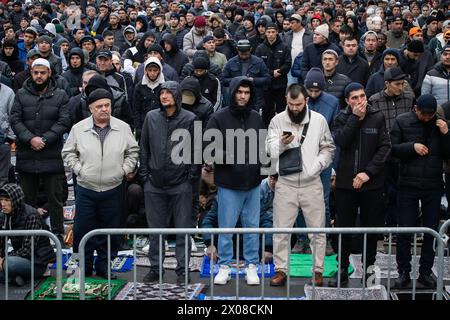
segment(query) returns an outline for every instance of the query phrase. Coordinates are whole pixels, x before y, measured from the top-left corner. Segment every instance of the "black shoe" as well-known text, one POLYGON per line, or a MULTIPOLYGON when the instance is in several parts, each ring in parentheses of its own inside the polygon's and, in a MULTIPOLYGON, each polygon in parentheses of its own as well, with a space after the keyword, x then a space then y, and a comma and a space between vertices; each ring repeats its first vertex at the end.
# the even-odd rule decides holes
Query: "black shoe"
MULTIPOLYGON (((340 272, 340 286, 342 287, 347 285, 349 281, 348 269, 342 269, 340 272)), ((336 273, 336 274, 333 279, 332 279, 328 282, 328 286, 331 287, 338 287, 338 273, 336 273)))
POLYGON ((400 273, 398 279, 395 281, 395 285, 394 283, 395 288, 405 288, 410 287, 411 281, 411 279, 409 273, 400 273))
MULTIPOLYGON (((186 279, 185 278, 185 274, 179 274, 181 275, 177 275, 176 283, 179 284, 185 284, 186 279)), ((187 282, 189 285, 190 281, 190 277, 188 274, 188 278, 187 282)))
MULTIPOLYGON (((144 276, 143 281, 145 283, 152 283, 159 282, 159 277, 160 279, 159 273, 158 273, 155 271, 151 270, 144 276)), ((178 281, 178 276, 177 279, 178 281)))
MULTIPOLYGON (((107 272, 101 271, 96 271, 96 276, 104 279, 108 279, 108 272, 106 271, 107 272)), ((117 275, 113 273, 110 274, 110 278, 111 280, 115 280, 117 279, 117 275)))
POLYGON ((433 277, 430 275, 426 275, 420 274, 417 281, 425 287, 428 288, 436 288, 437 286, 437 284, 433 277))

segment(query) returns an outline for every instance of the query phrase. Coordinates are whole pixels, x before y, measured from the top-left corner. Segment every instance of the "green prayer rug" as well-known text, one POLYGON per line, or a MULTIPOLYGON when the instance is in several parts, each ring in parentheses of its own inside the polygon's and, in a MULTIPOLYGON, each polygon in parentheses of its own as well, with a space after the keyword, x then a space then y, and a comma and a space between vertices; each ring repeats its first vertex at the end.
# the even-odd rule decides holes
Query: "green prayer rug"
MULTIPOLYGON (((290 276, 295 277, 305 277, 309 278, 312 277, 312 254, 291 254, 290 259, 290 276)), ((338 270, 338 263, 336 259, 336 255, 329 256, 325 256, 324 263, 324 268, 323 277, 334 277, 338 270)), ((349 274, 353 273, 354 270, 351 264, 348 269, 349 274)))
MULTIPOLYGON (((85 300, 108 300, 108 280, 103 279, 85 278, 85 300)), ((34 292, 34 300, 56 300, 57 295, 56 284, 56 279, 53 277, 48 277, 42 282, 34 292)), ((79 295, 80 287, 78 278, 63 278, 62 281, 63 288, 62 289, 62 294, 63 300, 79 300, 79 295)), ((119 291, 124 287, 127 282, 126 280, 118 280, 111 280, 111 299, 113 300, 119 291)), ((31 300, 31 291, 26 298, 26 300, 31 300)))

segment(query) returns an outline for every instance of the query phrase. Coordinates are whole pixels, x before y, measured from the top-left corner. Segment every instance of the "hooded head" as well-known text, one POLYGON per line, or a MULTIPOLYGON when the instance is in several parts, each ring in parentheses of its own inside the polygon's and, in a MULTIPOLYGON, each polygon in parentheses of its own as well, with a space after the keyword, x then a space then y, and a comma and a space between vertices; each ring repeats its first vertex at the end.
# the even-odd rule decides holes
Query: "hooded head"
MULTIPOLYGON (((161 90, 160 92, 165 89, 169 90, 172 94, 178 111, 179 109, 180 111, 182 104, 182 94, 181 87, 179 83, 174 81, 166 81, 168 82, 164 82, 161 86, 161 90)), ((165 111, 164 105, 163 107, 162 105, 160 110, 165 111)))
POLYGON ((194 77, 187 77, 180 83, 183 96, 183 103, 186 104, 191 105, 201 100, 202 97, 201 92, 201 87, 199 81, 194 77), (191 92, 195 98, 195 101, 192 103, 188 103, 190 99, 190 94, 185 91, 191 92))
POLYGON ((254 89, 253 82, 247 77, 243 76, 239 76, 232 79, 230 83, 229 89, 230 95, 230 102, 231 100, 230 106, 235 110, 239 110, 239 112, 249 112, 253 103, 254 95, 254 89), (250 99, 244 108, 238 106, 236 102, 236 98, 235 96, 238 89, 241 85, 245 85, 250 87, 250 99))
POLYGON ((194 53, 193 58, 193 60, 199 57, 200 57, 204 58, 207 62, 207 69, 211 68, 210 67, 210 62, 208 54, 205 50, 198 50, 194 53))
POLYGON ((145 48, 145 40, 149 38, 157 39, 154 33, 155 32, 149 31, 145 33, 144 34, 136 47, 138 51, 142 54, 143 54, 147 53, 147 49, 149 48, 145 48))
POLYGON ((162 71, 163 67, 159 59, 155 57, 149 57, 145 62, 144 66, 144 70, 145 74, 142 80, 142 85, 146 85, 150 88, 152 89, 156 88, 159 84, 161 84, 165 81, 164 76, 162 71), (159 68, 159 74, 155 81, 151 81, 147 75, 147 67, 153 65, 159 68))
POLYGON ((69 63, 69 68, 73 70, 82 70, 84 66, 85 62, 85 56, 83 50, 77 47, 75 47, 69 51, 69 58, 68 65, 69 63), (73 55, 76 55, 80 57, 81 59, 81 66, 78 68, 73 68, 73 67, 70 62, 70 60, 73 55))
POLYGON ((22 189, 19 185, 12 183, 8 183, 3 186, 0 190, 0 198, 5 198, 11 200, 11 208, 6 208, 6 204, 2 203, 2 211, 7 215, 16 215, 23 208, 24 204, 24 193, 22 189))
POLYGON ((144 15, 140 15, 136 18, 136 22, 138 22, 138 21, 142 23, 143 25, 143 27, 138 31, 141 32, 147 32, 148 28, 148 20, 146 16, 144 15))
POLYGON ((134 35, 133 39, 136 39, 137 35, 137 31, 136 30, 132 25, 129 25, 124 28, 123 33, 124 38, 127 44, 131 46, 132 45, 134 44, 129 41, 128 41, 125 35, 125 33, 130 33, 131 31, 134 35))
POLYGON ((178 45, 176 40, 176 36, 170 33, 165 33, 160 42, 161 47, 163 47, 165 53, 168 54, 174 54, 178 52, 179 50, 178 45), (165 42, 169 43, 172 46, 171 51, 167 51, 165 46, 165 42))

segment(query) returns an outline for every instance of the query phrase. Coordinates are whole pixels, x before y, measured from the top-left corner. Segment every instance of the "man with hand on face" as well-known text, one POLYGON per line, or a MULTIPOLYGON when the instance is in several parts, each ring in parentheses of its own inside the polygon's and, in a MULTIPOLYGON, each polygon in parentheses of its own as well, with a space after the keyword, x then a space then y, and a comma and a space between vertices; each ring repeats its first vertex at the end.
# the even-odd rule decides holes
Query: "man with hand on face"
MULTIPOLYGON (((139 152, 139 148, 128 124, 116 118, 111 116, 113 99, 112 93, 104 89, 96 89, 89 94, 87 102, 92 115, 73 126, 62 152, 62 156, 66 165, 70 167, 77 176, 76 195, 76 203, 77 213, 74 226, 74 250, 76 251, 83 236, 94 229, 105 228, 116 228, 120 227, 121 210, 123 206, 124 191, 123 184, 124 178, 130 179, 134 178, 139 152)), ((107 260, 107 237, 95 237, 86 243, 86 276, 92 275, 93 267, 94 249, 98 255, 95 263, 96 275, 103 278, 108 278, 108 270, 111 262, 107 260)), ((118 251, 117 237, 112 237, 111 258, 114 259, 118 251)), ((114 274, 110 278, 115 279, 114 274)))
MULTIPOLYGON (((279 176, 275 191, 273 206, 273 228, 292 228, 301 208, 307 227, 325 228, 325 209, 323 187, 320 177, 321 172, 331 165, 333 159, 335 148, 326 119, 320 114, 308 108, 308 95, 306 89, 298 84, 293 84, 288 87, 286 95, 287 103, 286 110, 278 114, 271 120, 266 141, 266 151, 273 161, 277 161, 277 171, 279 176)), ((288 234, 273 234, 274 261, 276 274, 270 281, 270 286, 284 286, 287 278, 288 260, 288 234)), ((323 285, 323 273, 326 242, 326 234, 309 234, 314 261, 313 282, 317 287, 323 285)))
MULTIPOLYGON (((402 114, 397 117, 391 130, 392 156, 398 158, 400 162, 397 199, 399 227, 418 227, 417 223, 420 211, 423 226, 438 231, 441 199, 443 191, 443 160, 450 156, 450 138, 447 121, 436 117, 437 103, 436 99, 431 94, 426 94, 419 97, 413 111, 402 114), (419 201, 422 203, 419 211, 419 201)), ((410 276, 411 268, 411 234, 398 234, 397 239, 397 261, 399 277, 395 284, 399 288, 409 287, 411 280, 410 276)), ((418 282, 428 288, 436 288, 436 282, 432 276, 432 269, 434 261, 433 236, 425 234, 421 252, 418 282)))
POLYGON ((65 91, 57 88, 55 80, 51 78, 52 73, 49 62, 41 57, 32 62, 31 77, 26 80, 22 88, 18 90, 11 112, 10 122, 17 139, 17 159, 16 170, 19 174, 21 185, 25 194, 25 202, 37 208, 36 200, 40 180, 42 180, 48 199, 52 231, 64 244, 63 207, 63 186, 61 177, 64 173, 64 168, 61 156, 61 151, 63 144, 63 134, 68 131, 71 121, 70 115, 66 105, 69 99, 65 91))
MULTIPOLYGON (((385 179, 384 170, 386 161, 390 153, 391 145, 383 113, 369 104, 362 85, 354 82, 346 86, 345 93, 347 108, 341 111, 334 121, 332 131, 336 145, 340 147, 339 163, 336 172, 336 227, 355 227, 359 207, 360 213, 360 227, 382 227, 384 223, 384 212, 385 204, 384 183, 385 179)), ((349 258, 352 246, 352 235, 343 235, 342 240, 340 280, 340 285, 346 285, 348 281, 349 258)), ((367 260, 365 273, 367 278, 367 269, 375 263, 377 240, 377 235, 367 235, 367 260)), ((329 282, 330 286, 336 287, 338 283, 338 274, 329 282)))

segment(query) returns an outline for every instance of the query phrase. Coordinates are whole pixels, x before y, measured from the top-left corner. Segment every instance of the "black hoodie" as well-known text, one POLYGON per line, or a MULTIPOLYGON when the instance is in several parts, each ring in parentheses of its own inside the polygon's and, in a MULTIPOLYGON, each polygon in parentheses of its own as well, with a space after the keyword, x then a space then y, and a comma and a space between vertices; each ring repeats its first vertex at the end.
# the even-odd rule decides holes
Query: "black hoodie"
POLYGON ((182 70, 184 66, 190 62, 187 56, 183 51, 179 50, 179 48, 176 40, 176 36, 172 34, 166 33, 162 38, 160 42, 161 47, 164 48, 164 54, 163 58, 165 62, 174 68, 178 75, 181 75, 182 70), (170 43, 172 47, 171 51, 166 51, 164 44, 164 42, 170 43))
POLYGON ((88 70, 84 67, 85 63, 85 57, 82 49, 78 48, 74 48, 70 50, 68 57, 68 62, 69 66, 68 70, 61 75, 68 81, 69 85, 70 96, 74 96, 80 93, 79 87, 82 87, 82 76, 84 72, 88 70), (78 55, 81 59, 81 65, 79 68, 75 68, 71 65, 70 60, 73 55, 78 55))
MULTIPOLYGON (((139 175, 144 183, 144 190, 148 189, 148 181, 154 187, 162 189, 167 189, 175 187, 190 180, 195 182, 198 178, 198 165, 183 163, 177 164, 172 159, 172 154, 174 149, 180 147, 180 140, 173 141, 171 138, 174 131, 182 129, 189 131, 191 137, 194 137, 194 122, 196 115, 182 108, 182 98, 181 87, 177 82, 171 81, 167 81, 161 85, 161 90, 166 89, 173 94, 177 109, 175 113, 168 118, 164 107, 148 112, 145 118, 142 130, 140 142, 140 160, 139 175)), ((194 148, 191 146, 191 164, 194 160, 194 148)), ((195 139, 191 139, 193 143, 195 139)))
POLYGON ((222 132, 224 150, 216 150, 214 161, 215 163, 215 182, 217 186, 234 190, 248 191, 260 185, 261 180, 260 171, 261 166, 260 161, 260 153, 264 152, 264 146, 260 147, 258 142, 255 150, 256 154, 250 154, 250 147, 248 139, 246 139, 245 146, 245 150, 237 150, 238 143, 234 143, 236 149, 228 151, 234 154, 234 163, 226 164, 225 156, 228 136, 226 133, 226 129, 236 130, 241 129, 245 131, 251 129, 255 130, 259 139, 260 130, 264 129, 264 124, 262 119, 258 112, 253 109, 252 104, 254 96, 254 90, 253 83, 246 77, 241 76, 233 79, 230 83, 230 89, 231 105, 216 112, 211 116, 206 129, 217 129, 222 132), (251 90, 251 97, 249 102, 246 107, 240 107, 236 106, 234 97, 237 90, 242 84, 246 84, 250 86, 251 90), (235 164, 239 152, 245 152, 245 164, 235 164), (257 164, 252 164, 248 163, 250 159, 257 159, 257 164))
POLYGON ((213 104, 201 94, 201 88, 199 83, 197 79, 193 77, 186 77, 181 83, 181 89, 182 91, 186 90, 191 92, 195 95, 196 99, 194 105, 190 106, 186 104, 182 105, 185 109, 192 112, 196 115, 198 119, 202 121, 202 126, 203 130, 205 129, 210 116, 213 112, 213 104))
POLYGON ((6 56, 4 49, 3 47, 2 50, 2 56, 1 60, 2 60, 8 64, 11 70, 14 74, 18 73, 24 70, 24 66, 23 62, 19 60, 19 50, 16 43, 14 43, 14 50, 12 55, 10 56, 6 56))

